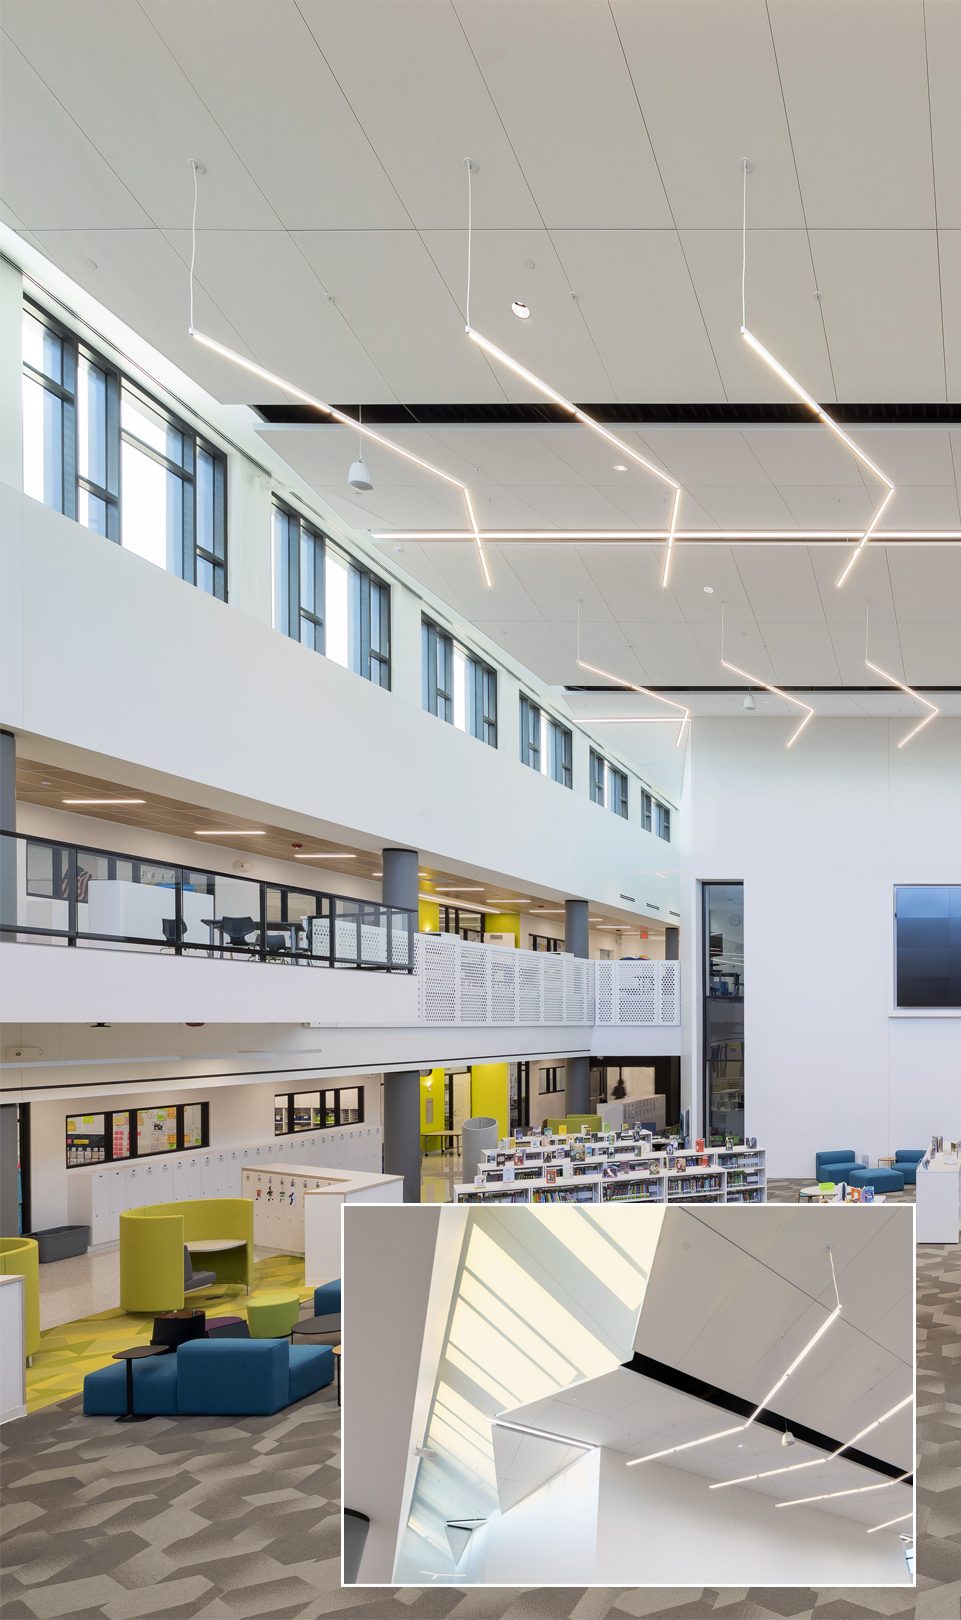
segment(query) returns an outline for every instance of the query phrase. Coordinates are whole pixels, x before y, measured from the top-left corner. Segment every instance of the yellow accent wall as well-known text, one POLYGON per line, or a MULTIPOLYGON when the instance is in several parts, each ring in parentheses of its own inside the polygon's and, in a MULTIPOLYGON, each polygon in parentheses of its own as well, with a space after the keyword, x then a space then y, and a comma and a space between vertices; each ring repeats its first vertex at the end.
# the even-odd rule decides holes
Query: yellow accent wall
POLYGON ((439 929, 439 906, 436 902, 420 899, 418 905, 418 931, 438 933, 439 929))
POLYGON ((472 1081, 471 1104, 473 1117, 488 1116, 496 1119, 498 1124, 498 1138, 505 1137, 509 1134, 509 1066, 505 1064, 474 1064, 471 1068, 472 1081))
POLYGON ((521 947, 521 929, 519 913, 506 913, 502 914, 489 914, 485 920, 485 933, 496 932, 513 934, 517 948, 521 947))

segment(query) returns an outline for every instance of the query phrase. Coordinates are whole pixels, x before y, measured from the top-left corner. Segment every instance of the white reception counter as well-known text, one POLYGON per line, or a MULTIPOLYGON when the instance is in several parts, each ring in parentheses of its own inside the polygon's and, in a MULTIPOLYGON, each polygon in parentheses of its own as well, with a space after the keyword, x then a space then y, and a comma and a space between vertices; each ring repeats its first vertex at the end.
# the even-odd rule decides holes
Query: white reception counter
POLYGON ((927 1165, 918 1164, 916 1183, 916 1237, 918 1243, 934 1243, 957 1244, 961 1238, 961 1155, 941 1152, 929 1156, 927 1165))

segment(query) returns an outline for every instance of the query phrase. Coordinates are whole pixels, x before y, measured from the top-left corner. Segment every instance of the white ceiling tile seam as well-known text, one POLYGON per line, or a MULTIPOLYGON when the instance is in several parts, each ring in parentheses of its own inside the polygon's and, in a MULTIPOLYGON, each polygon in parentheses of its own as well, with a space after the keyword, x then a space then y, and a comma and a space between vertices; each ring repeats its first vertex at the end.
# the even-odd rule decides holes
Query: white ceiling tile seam
POLYGON ((188 159, 193 175, 194 197, 191 227, 191 249, 189 269, 189 306, 188 335, 210 351, 318 410, 367 439, 410 463, 418 466, 450 486, 460 489, 465 503, 469 527, 468 536, 475 544, 486 587, 491 588, 492 581, 469 489, 462 481, 326 402, 197 329, 194 323, 194 277, 196 257, 196 224, 198 193, 198 175, 205 171, 196 159, 188 159))
POLYGON ((625 1466, 632 1467, 679 1453, 746 1430, 751 1426, 773 1397, 783 1386, 810 1352, 839 1317, 843 1309, 838 1292, 832 1249, 828 1246, 837 1304, 797 1355, 787 1369, 766 1394, 744 1422, 724 1430, 716 1432, 628 1461, 625 1466))

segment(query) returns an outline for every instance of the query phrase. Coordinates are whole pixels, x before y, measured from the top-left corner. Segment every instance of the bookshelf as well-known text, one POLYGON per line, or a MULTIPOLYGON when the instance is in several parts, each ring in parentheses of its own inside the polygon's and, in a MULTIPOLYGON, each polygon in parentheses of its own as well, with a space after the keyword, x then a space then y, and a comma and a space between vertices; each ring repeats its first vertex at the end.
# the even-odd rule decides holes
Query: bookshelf
POLYGON ((537 1204, 630 1202, 667 1204, 680 1202, 757 1203, 766 1201, 766 1151, 762 1148, 737 1147, 682 1151, 661 1139, 608 1132, 599 1136, 541 1137, 517 1138, 485 1152, 475 1183, 454 1186, 454 1201, 476 1204, 505 1203, 537 1204))

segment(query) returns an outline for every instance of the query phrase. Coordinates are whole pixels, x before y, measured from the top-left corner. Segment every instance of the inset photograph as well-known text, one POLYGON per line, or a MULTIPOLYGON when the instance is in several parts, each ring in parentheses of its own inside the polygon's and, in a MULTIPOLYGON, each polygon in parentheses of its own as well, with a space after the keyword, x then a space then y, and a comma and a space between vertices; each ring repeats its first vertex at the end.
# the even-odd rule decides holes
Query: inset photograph
POLYGON ((637 1586, 913 1586, 915 1427, 914 1211, 906 1207, 686 1206, 347 1207, 344 1216, 344 1585, 637 1586))

